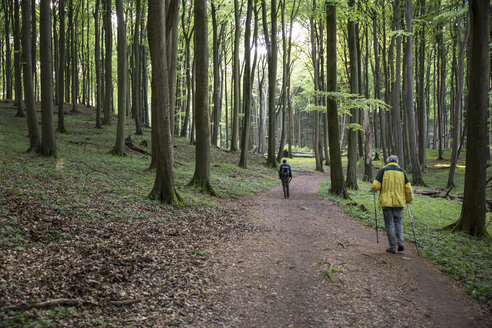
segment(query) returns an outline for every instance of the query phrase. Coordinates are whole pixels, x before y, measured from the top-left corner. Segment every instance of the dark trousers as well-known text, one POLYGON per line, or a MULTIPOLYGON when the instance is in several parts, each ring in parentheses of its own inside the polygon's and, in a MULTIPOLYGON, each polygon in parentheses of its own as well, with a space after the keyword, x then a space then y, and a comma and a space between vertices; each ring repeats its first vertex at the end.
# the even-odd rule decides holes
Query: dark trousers
POLYGON ((284 198, 289 198, 289 178, 282 178, 282 185, 284 194, 284 198))
POLYGON ((402 221, 402 208, 396 207, 384 207, 383 212, 388 240, 390 249, 396 250, 396 246, 404 246, 403 232, 402 221))

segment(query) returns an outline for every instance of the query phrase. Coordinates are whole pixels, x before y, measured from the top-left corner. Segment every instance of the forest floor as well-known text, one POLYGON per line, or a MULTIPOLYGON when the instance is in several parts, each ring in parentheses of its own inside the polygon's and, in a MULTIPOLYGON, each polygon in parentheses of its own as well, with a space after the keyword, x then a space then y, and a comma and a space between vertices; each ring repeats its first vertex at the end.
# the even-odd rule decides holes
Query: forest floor
MULTIPOLYGON (((492 327, 490 306, 473 300, 462 285, 450 279, 428 260, 417 257, 410 242, 402 254, 394 255, 384 252, 388 241, 381 231, 379 245, 375 241, 374 231, 351 219, 343 211, 343 207, 318 196, 318 184, 329 176, 318 173, 297 171, 291 185, 291 199, 284 199, 275 171, 263 165, 263 157, 251 153, 250 169, 238 169, 239 153, 211 148, 212 182, 223 197, 219 199, 202 194, 186 186, 194 172, 194 147, 184 138, 175 139, 175 169, 177 188, 186 201, 186 207, 171 207, 146 199, 156 174, 148 168, 151 159, 146 155, 130 151, 126 157, 112 156, 109 152, 114 142, 115 125, 94 129, 94 111, 81 107, 78 114, 66 114, 69 134, 57 134, 58 157, 48 158, 26 152, 28 143, 25 119, 14 118, 15 110, 10 102, 0 102, 0 327, 336 327, 405 327, 492 327)), ((133 142, 149 151, 150 129, 146 128, 144 136, 132 136, 133 142)), ((132 132, 131 121, 126 128, 132 132)))
POLYGON ((385 252, 387 241, 385 234, 380 233, 380 243, 376 243, 374 230, 359 224, 344 214, 342 208, 318 197, 318 184, 328 176, 322 174, 310 173, 294 178, 291 184, 291 199, 283 199, 280 186, 262 194, 248 199, 242 206, 245 213, 244 220, 256 228, 211 250, 210 269, 213 273, 211 280, 214 286, 210 287, 208 300, 210 309, 207 315, 196 319, 190 326, 213 327, 492 327, 492 321, 489 311, 482 307, 452 281, 426 260, 418 257, 413 244, 407 242, 405 251, 395 255, 385 252))

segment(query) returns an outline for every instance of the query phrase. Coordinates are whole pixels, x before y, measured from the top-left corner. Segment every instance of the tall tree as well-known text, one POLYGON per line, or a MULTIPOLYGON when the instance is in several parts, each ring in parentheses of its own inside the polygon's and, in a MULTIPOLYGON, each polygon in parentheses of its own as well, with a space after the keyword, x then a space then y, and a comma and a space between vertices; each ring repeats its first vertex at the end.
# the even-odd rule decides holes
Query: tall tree
POLYGON ((58 78, 56 82, 57 86, 58 102, 58 116, 57 131, 61 133, 66 133, 64 121, 64 71, 66 63, 65 62, 65 0, 60 0, 59 5, 59 18, 60 22, 59 29, 59 57, 58 78))
POLYGON ((239 53, 240 31, 240 12, 238 0, 234 0, 235 25, 234 34, 234 40, 233 63, 233 86, 234 90, 233 92, 234 96, 232 116, 231 143, 230 151, 238 151, 239 125, 240 97, 240 72, 239 53))
POLYGON ((249 148, 250 122, 251 100, 251 34, 251 23, 253 0, 247 0, 245 35, 244 38, 244 64, 243 87, 243 101, 244 111, 243 126, 241 140, 241 152, 239 166, 243 168, 247 168, 249 148))
POLYGON ((96 0, 94 13, 95 29, 95 45, 94 43, 95 51, 95 55, 94 62, 95 60, 96 82, 96 128, 101 128, 101 119, 102 95, 102 89, 101 66, 101 62, 100 57, 101 59, 100 48, 100 38, 99 15, 99 10, 100 0, 96 0))
POLYGON ((50 0, 40 0, 40 53, 41 75, 41 112, 42 134, 41 153, 47 156, 56 156, 56 143, 53 116, 53 84, 52 75, 53 71, 52 66, 51 37, 51 13, 50 0))
POLYGON ((11 22, 10 22, 12 3, 11 1, 3 0, 2 5, 4 10, 5 24, 5 53, 6 55, 5 61, 6 89, 6 93, 7 99, 12 99, 12 82, 11 65, 12 67, 11 60, 11 53, 12 53, 11 49, 10 38, 11 38, 10 29, 11 22))
POLYGON ((110 125, 110 117, 112 109, 113 90, 112 75, 112 22, 111 18, 112 14, 112 1, 104 1, 105 5, 105 47, 106 53, 105 60, 106 58, 105 67, 105 88, 106 86, 104 101, 104 108, 103 125, 110 125))
POLYGON ((196 127, 195 171, 189 185, 197 187, 203 192, 217 196, 210 182, 210 140, 208 102, 208 68, 209 64, 208 39, 208 25, 207 4, 207 0, 195 0, 194 15, 195 36, 194 45, 195 49, 196 71, 195 117, 196 127))
POLYGON ((126 30, 126 26, 123 9, 123 0, 116 0, 117 26, 117 44, 118 56, 117 60, 118 66, 118 117, 116 141, 113 151, 114 154, 121 155, 125 155, 125 139, 124 135, 125 131, 125 124, 127 108, 126 109, 127 101, 126 103, 127 89, 127 53, 126 30))
POLYGON ((465 232, 474 236, 483 236, 487 234, 485 225, 486 215, 486 178, 487 160, 489 159, 488 128, 489 103, 488 94, 490 83, 490 60, 488 47, 489 43, 490 1, 469 0, 470 22, 470 77, 468 95, 468 106, 466 114, 467 138, 467 148, 464 197, 460 218, 453 226, 453 230, 465 232))
POLYGON ((26 110, 30 144, 28 152, 38 152, 40 149, 40 139, 37 116, 36 110, 34 104, 34 94, 32 74, 32 56, 31 48, 32 44, 31 39, 32 38, 30 26, 30 20, 31 0, 22 0, 22 47, 23 51, 22 53, 23 71, 24 89, 26 110))
MULTIPOLYGON (((334 194, 342 196, 344 198, 348 197, 344 181, 340 147, 340 142, 338 116, 336 100, 332 97, 327 97, 327 109, 329 141, 330 163, 330 175, 331 185, 330 192, 334 194)), ((326 1, 326 13, 327 35, 326 51, 327 55, 326 71, 327 75, 326 92, 337 92, 337 59, 336 48, 337 44, 336 29, 336 6, 334 2, 330 1, 326 1)))
POLYGON ((262 0, 262 7, 264 36, 267 49, 268 69, 268 116, 269 114, 268 123, 268 148, 267 165, 274 167, 277 167, 277 163, 275 153, 276 135, 275 123, 276 117, 275 112, 276 90, 276 84, 277 62, 278 55, 277 50, 277 7, 276 0, 271 0, 270 10, 271 26, 271 33, 269 34, 268 30, 267 15, 266 0, 262 0))
POLYGON ((191 78, 190 55, 190 47, 191 39, 193 32, 193 27, 191 23, 191 3, 188 12, 187 5, 187 0, 182 0, 182 16, 181 20, 182 30, 183 36, 185 40, 185 46, 184 67, 186 83, 186 87, 185 114, 180 135, 181 137, 185 137, 188 131, 188 127, 190 115, 191 96, 192 90, 191 82, 191 78))
POLYGON ((17 109, 16 117, 24 117, 24 104, 22 94, 22 83, 21 78, 22 74, 21 69, 21 38, 20 23, 19 0, 14 0, 14 25, 13 29, 14 37, 14 61, 15 83, 15 102, 17 109))
POLYGON ((407 119, 410 157, 412 166, 412 176, 414 185, 425 185, 421 172, 420 164, 417 152, 416 130, 415 123, 414 98, 413 75, 413 47, 412 24, 412 17, 413 11, 412 0, 405 0, 405 20, 407 36, 406 49, 406 55, 405 57, 407 62, 405 66, 406 70, 405 75, 405 81, 406 91, 404 96, 405 98, 405 111, 407 115, 407 119))
POLYGON ((133 40, 133 62, 134 64, 133 69, 132 96, 132 110, 135 122, 135 126, 136 130, 135 134, 139 135, 143 134, 141 126, 142 103, 140 99, 141 81, 140 66, 140 30, 141 10, 141 1, 137 0, 135 4, 136 6, 136 18, 134 26, 135 26, 133 40))
MULTIPOLYGON (((219 99, 221 100, 219 96, 220 82, 219 57, 219 51, 220 47, 219 42, 217 16, 217 8, 215 4, 215 1, 211 1, 211 8, 213 44, 213 94, 212 98, 213 100, 212 123, 212 145, 217 146, 218 141, 219 137, 220 115, 220 109, 219 99)), ((245 48, 245 51, 249 50, 245 48)))
MULTIPOLYGON (((347 25, 348 33, 348 42, 350 66, 350 92, 353 94, 359 94, 359 80, 358 59, 355 21, 350 17, 347 25)), ((346 186, 351 189, 357 190, 358 188, 356 170, 358 152, 357 151, 357 131, 351 127, 348 132, 348 158, 347 171, 346 186)), ((358 123, 359 109, 353 107, 350 111, 350 124, 354 124, 358 123)), ((353 12, 355 9, 355 0, 349 0, 349 6, 353 12)))
MULTIPOLYGON (((396 153, 401 163, 405 163, 404 159, 403 142, 403 133, 400 110, 400 96, 401 74, 401 37, 399 34, 396 38, 396 56, 394 72, 394 80, 391 92, 392 96, 393 118, 393 134, 396 153)), ((394 10, 393 15, 393 29, 396 31, 400 29, 400 0, 395 0, 393 7, 394 10)))
POLYGON ((165 0, 153 0, 148 2, 148 36, 150 53, 152 65, 152 99, 151 103, 152 117, 152 144, 155 144, 156 153, 154 155, 156 167, 156 176, 153 188, 148 197, 165 203, 176 204, 183 202, 180 196, 176 191, 174 182, 173 153, 173 146, 170 126, 169 107, 169 90, 168 69, 166 49, 166 27, 165 0))

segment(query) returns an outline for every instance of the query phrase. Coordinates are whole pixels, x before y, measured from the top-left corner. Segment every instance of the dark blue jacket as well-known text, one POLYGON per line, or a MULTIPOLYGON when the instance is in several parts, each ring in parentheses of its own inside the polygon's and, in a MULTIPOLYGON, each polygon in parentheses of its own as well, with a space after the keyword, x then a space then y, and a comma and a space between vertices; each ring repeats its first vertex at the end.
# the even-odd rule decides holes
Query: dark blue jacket
POLYGON ((292 176, 291 168, 289 164, 283 163, 285 164, 281 164, 279 170, 279 177, 281 180, 282 176, 282 172, 285 167, 287 169, 289 174, 289 178, 293 177, 292 176))

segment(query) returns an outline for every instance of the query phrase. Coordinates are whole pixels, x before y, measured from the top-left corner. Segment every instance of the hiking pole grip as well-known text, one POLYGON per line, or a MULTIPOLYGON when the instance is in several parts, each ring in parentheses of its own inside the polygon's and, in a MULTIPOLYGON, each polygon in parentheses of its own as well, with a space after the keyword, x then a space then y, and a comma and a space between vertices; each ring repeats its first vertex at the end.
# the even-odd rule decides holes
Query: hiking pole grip
POLYGON ((375 220, 375 225, 376 235, 377 243, 379 243, 378 232, 377 214, 376 199, 376 194, 375 192, 373 193, 374 203, 375 220))
POLYGON ((415 246, 416 244, 417 255, 420 256, 419 251, 418 243, 417 242, 414 228, 413 219, 413 218, 410 211, 410 207, 411 206, 407 205, 407 208, 409 215, 411 223, 412 230, 414 238, 415 246))

